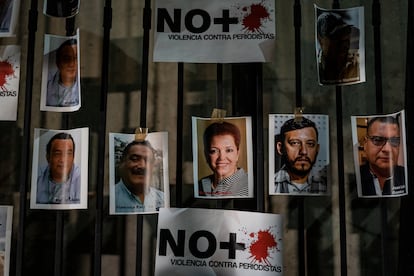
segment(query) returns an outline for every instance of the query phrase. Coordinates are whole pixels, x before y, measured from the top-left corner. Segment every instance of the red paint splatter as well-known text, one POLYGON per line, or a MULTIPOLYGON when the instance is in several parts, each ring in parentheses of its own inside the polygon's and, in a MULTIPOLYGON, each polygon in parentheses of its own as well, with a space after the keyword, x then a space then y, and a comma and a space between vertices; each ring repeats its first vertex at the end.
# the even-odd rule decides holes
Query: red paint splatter
POLYGON ((12 64, 11 64, 7 61, 0 61, 0 87, 2 91, 7 91, 6 87, 5 86, 7 83, 7 77, 12 75, 14 74, 14 70, 12 64))
MULTIPOLYGON (((277 246, 277 243, 274 236, 271 234, 269 230, 265 230, 267 231, 260 231, 257 233, 257 240, 252 243, 249 248, 249 251, 251 255, 250 258, 252 258, 254 262, 258 262, 265 263, 269 265, 270 265, 270 261, 268 260, 269 256, 269 250, 277 246)), ((255 236, 256 234, 253 233, 249 235, 251 236, 255 236)))
MULTIPOLYGON (((261 4, 252 4, 250 7, 250 13, 245 16, 242 21, 242 24, 247 31, 252 32, 261 32, 262 22, 264 19, 269 18, 270 14, 265 7, 261 4)), ((246 11, 249 9, 248 7, 245 7, 241 10, 246 11)))

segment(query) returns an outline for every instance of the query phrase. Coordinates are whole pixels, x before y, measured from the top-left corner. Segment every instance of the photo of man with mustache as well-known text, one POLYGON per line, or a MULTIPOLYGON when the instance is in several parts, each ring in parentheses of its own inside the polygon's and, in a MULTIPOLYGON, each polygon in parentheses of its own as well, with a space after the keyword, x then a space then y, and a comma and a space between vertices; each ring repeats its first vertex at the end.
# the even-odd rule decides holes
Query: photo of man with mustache
POLYGON ((318 171, 314 168, 320 148, 318 141, 318 130, 314 122, 304 117, 286 120, 281 127, 280 133, 275 139, 276 146, 275 150, 277 155, 281 156, 282 166, 276 173, 274 177, 274 193, 306 194, 327 193, 327 180, 326 171, 322 170, 318 171))
POLYGON ((119 166, 120 178, 119 182, 115 186, 115 209, 116 213, 128 213, 145 212, 158 211, 160 207, 164 207, 164 192, 161 191, 151 186, 154 165, 156 160, 155 155, 155 151, 149 141, 145 140, 134 140, 125 147, 122 153, 119 166))

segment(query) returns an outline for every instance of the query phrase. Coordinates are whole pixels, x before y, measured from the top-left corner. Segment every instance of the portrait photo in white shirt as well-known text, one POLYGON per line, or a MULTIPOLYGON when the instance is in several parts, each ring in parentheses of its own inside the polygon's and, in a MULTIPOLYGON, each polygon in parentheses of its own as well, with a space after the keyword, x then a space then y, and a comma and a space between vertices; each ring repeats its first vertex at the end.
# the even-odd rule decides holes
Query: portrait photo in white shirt
POLYGON ((135 134, 117 133, 109 133, 109 170, 110 214, 146 214, 157 213, 161 207, 169 207, 169 179, 168 156, 168 132, 152 132, 146 134, 144 138, 139 137, 135 134))

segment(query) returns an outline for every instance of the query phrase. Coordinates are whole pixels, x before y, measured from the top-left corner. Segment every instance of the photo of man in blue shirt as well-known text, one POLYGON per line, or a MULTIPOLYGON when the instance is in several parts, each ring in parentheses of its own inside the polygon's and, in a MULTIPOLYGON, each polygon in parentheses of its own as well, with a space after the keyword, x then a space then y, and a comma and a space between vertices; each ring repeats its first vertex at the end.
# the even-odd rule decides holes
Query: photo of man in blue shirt
POLYGON ((77 40, 72 38, 67 40, 63 43, 60 46, 56 51, 56 65, 58 69, 48 81, 47 86, 46 106, 63 107, 67 107, 79 105, 79 86, 77 78, 78 78, 78 63, 77 40))
POLYGON ((73 204, 80 203, 80 187, 81 179, 80 175, 81 169, 74 163, 75 149, 75 143, 70 133, 61 132, 54 135, 49 141, 46 147, 46 157, 48 164, 44 167, 39 169, 37 184, 36 203, 41 204, 73 204))
POLYGON ((142 141, 134 140, 126 146, 122 153, 119 167, 120 177, 121 177, 115 188, 115 209, 116 213, 124 213, 147 212, 158 211, 160 207, 164 207, 164 192, 161 191, 151 186, 153 171, 156 159, 155 156, 155 151, 149 141, 145 140, 142 141))

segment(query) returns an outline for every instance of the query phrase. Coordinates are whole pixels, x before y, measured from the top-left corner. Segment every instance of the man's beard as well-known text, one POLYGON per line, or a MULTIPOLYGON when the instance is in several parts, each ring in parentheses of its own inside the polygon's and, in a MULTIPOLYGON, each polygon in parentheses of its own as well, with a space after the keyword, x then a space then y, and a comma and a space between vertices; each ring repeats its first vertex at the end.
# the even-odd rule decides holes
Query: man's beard
POLYGON ((306 158, 310 165, 308 169, 305 169, 305 165, 303 163, 300 169, 297 169, 294 165, 298 159, 296 159, 292 162, 288 160, 285 159, 287 159, 284 155, 284 163, 287 169, 287 171, 291 173, 300 177, 304 177, 308 175, 310 172, 315 162, 313 162, 308 158, 306 158))

